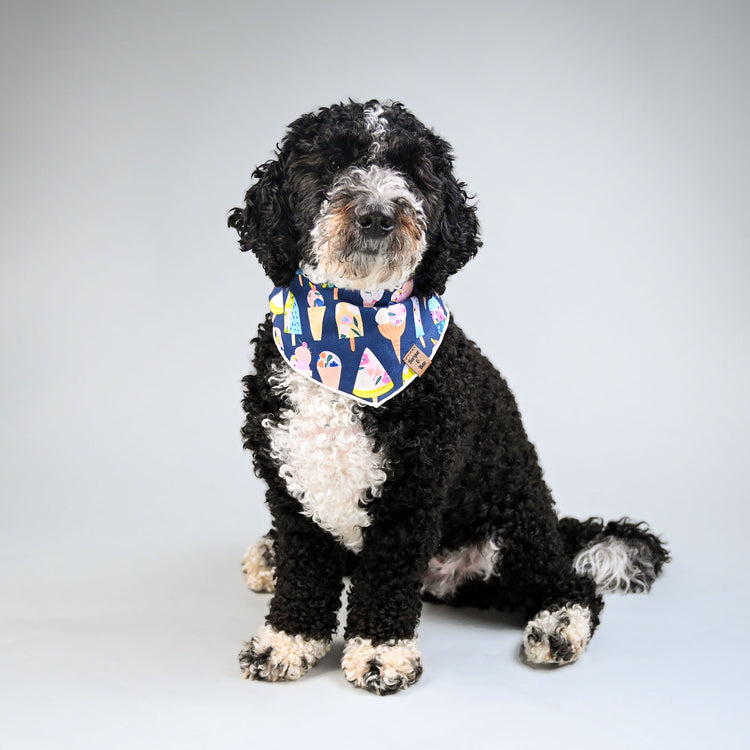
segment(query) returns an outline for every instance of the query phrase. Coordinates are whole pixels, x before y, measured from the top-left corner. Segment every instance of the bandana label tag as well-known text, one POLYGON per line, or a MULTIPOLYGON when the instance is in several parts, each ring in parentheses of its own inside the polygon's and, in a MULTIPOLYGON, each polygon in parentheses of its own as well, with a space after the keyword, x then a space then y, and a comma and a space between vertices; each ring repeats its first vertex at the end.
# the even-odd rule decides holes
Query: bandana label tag
POLYGON ((402 361, 412 369, 417 376, 422 376, 431 363, 431 359, 415 344, 409 349, 409 350, 402 361))

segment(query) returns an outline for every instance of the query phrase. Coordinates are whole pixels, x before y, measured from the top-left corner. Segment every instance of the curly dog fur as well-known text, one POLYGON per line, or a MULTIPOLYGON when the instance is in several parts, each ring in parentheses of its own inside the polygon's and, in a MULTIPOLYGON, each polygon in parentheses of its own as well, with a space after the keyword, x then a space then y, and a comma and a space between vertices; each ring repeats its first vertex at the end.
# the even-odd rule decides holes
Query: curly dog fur
MULTIPOLYGON (((642 524, 558 518, 533 445, 527 436, 513 395, 505 380, 452 320, 431 367, 404 391, 376 409, 324 390, 295 372, 279 357, 268 316, 254 340, 254 371, 245 377, 243 445, 252 452, 256 474, 265 480, 274 529, 246 554, 243 570, 252 589, 274 592, 265 625, 241 652, 244 676, 256 679, 296 679, 324 655, 336 630, 344 577, 350 574, 343 668, 349 682, 382 695, 413 685, 423 671, 416 633, 423 598, 458 605, 523 609, 528 620, 522 644, 528 662, 567 665, 581 654, 599 623, 603 591, 647 591, 669 557, 664 545, 642 524)), ((463 184, 454 177, 451 147, 400 104, 374 102, 333 105, 293 121, 274 158, 256 169, 243 206, 231 210, 229 225, 239 232, 241 250, 253 252, 276 287, 290 285, 298 268, 317 282, 363 290, 396 288, 411 277, 416 295, 443 294, 447 279, 469 261, 480 247, 476 214, 463 184)))

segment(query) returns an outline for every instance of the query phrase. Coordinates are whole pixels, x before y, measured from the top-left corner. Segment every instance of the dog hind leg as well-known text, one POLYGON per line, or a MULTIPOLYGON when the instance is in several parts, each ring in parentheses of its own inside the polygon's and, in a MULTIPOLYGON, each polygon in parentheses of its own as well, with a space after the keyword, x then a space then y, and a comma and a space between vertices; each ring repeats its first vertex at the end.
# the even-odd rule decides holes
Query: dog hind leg
POLYGON ((603 600, 595 591, 591 581, 572 572, 566 579, 554 581, 545 592, 545 601, 527 623, 523 635, 523 653, 528 662, 535 664, 562 665, 573 663, 581 656, 588 644, 599 622, 599 615, 603 606, 603 600))
POLYGON ((598 616, 603 604, 601 594, 612 591, 633 592, 648 591, 669 557, 668 551, 657 537, 649 531, 647 525, 632 523, 627 518, 605 524, 599 519, 593 518, 583 521, 565 517, 559 521, 558 528, 564 548, 564 557, 569 571, 562 579, 562 585, 555 583, 551 586, 552 598, 528 623, 524 632, 523 647, 528 662, 540 664, 564 664, 573 662, 582 654, 598 623, 598 616))

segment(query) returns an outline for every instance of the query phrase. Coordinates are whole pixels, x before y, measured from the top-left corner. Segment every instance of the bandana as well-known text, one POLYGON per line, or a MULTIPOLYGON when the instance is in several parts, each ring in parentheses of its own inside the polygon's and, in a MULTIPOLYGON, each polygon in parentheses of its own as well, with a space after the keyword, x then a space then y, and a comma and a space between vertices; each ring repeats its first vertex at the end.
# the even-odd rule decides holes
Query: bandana
POLYGON ((401 289, 373 292, 344 289, 325 284, 314 284, 299 271, 289 287, 274 287, 269 299, 275 343, 284 360, 297 371, 322 386, 370 406, 378 406, 402 391, 426 370, 441 343, 449 321, 449 312, 439 296, 425 297, 412 296, 413 282, 408 280, 401 289))

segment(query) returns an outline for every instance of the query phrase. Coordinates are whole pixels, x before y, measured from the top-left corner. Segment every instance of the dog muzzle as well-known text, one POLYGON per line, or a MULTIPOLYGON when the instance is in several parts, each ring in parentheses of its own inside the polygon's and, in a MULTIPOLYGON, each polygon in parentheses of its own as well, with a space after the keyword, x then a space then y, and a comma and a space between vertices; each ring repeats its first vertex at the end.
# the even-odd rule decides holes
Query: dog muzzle
POLYGON ((275 344, 284 360, 298 372, 324 387, 369 406, 379 406, 402 391, 420 377, 431 363, 442 341, 449 322, 449 313, 440 296, 422 297, 412 296, 413 282, 408 280, 401 289, 372 292, 345 289, 328 285, 314 284, 298 270, 291 286, 274 288, 269 298, 275 344))

